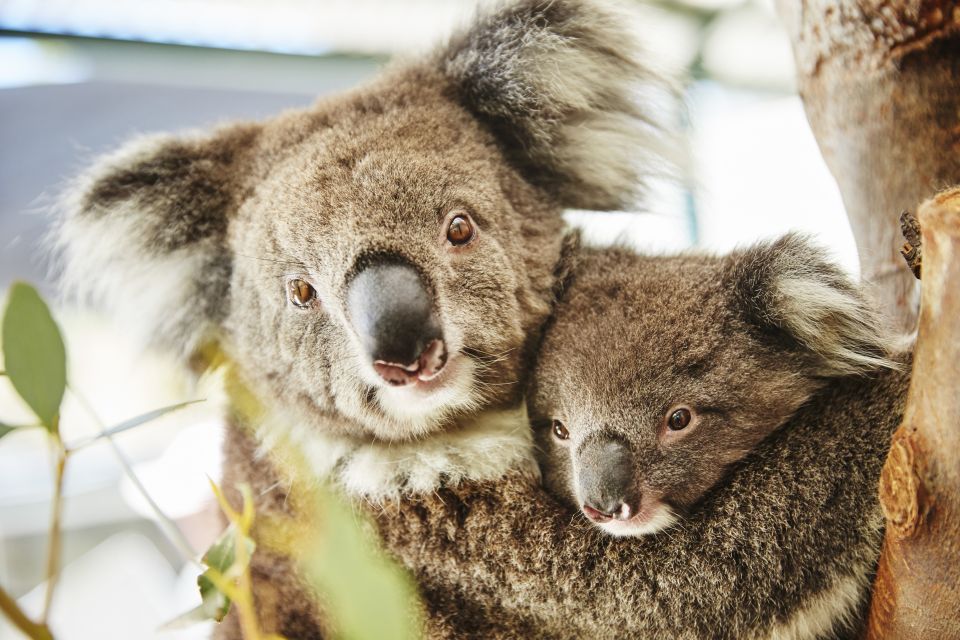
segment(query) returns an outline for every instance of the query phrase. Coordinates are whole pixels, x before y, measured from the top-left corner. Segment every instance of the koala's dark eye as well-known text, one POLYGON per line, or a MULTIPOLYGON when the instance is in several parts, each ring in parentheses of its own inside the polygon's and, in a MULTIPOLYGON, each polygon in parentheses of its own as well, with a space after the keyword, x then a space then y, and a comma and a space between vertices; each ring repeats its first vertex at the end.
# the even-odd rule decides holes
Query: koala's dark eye
POLYGON ((475 232, 473 224, 468 215, 464 213, 458 213, 451 218, 447 230, 447 239, 453 246, 462 246, 467 244, 474 238, 475 232))
POLYGON ((295 278, 288 281, 287 286, 287 292, 288 298, 292 304, 302 309, 310 308, 316 300, 317 295, 314 287, 304 280, 299 278, 295 278))
POLYGON ((690 424, 692 417, 690 410, 683 408, 679 408, 670 415, 667 422, 669 429, 677 431, 684 429, 690 424))
POLYGON ((558 420, 553 420, 551 428, 553 434, 557 439, 561 440, 565 440, 569 439, 569 433, 565 426, 558 420))

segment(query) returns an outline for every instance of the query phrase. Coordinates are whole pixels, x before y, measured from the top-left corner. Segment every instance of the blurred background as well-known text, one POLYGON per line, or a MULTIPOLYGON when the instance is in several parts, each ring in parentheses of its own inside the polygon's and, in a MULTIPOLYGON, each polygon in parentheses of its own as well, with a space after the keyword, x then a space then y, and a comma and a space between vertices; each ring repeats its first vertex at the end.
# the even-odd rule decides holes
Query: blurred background
MULTIPOLYGON (((392 54, 421 51, 471 15, 475 0, 0 0, 0 300, 14 280, 27 280, 55 299, 43 240, 56 194, 90 159, 138 133, 207 127, 226 120, 267 117, 283 109, 307 105, 317 96, 353 86, 372 76, 392 54)), ((695 246, 718 251, 797 228, 816 235, 852 273, 857 265, 855 247, 835 185, 823 164, 795 92, 790 47, 768 0, 664 0, 627 4, 655 66, 680 79, 687 108, 670 115, 687 133, 677 152, 684 164, 681 179, 656 186, 648 212, 607 214, 571 212, 567 215, 595 243, 624 242, 659 252, 695 246)), ((211 400, 117 437, 119 454, 103 443, 72 456, 66 478, 64 574, 51 619, 59 638, 139 639, 207 637, 209 628, 162 630, 163 624, 196 604, 196 565, 185 560, 185 546, 205 550, 219 528, 206 477, 218 478, 220 426, 211 400), (186 540, 171 541, 122 470, 127 461, 156 502, 180 526, 186 540)), ((54 309, 66 335, 71 385, 62 425, 67 444, 139 413, 188 398, 208 398, 215 392, 190 386, 160 354, 138 352, 125 330, 92 313, 59 305, 54 309)), ((42 432, 25 430, 0 440, 0 583, 34 613, 40 608, 51 486, 50 457, 42 432)), ((29 414, 0 378, 0 423, 15 424, 29 414)), ((0 620, 0 639, 19 637, 0 620)))

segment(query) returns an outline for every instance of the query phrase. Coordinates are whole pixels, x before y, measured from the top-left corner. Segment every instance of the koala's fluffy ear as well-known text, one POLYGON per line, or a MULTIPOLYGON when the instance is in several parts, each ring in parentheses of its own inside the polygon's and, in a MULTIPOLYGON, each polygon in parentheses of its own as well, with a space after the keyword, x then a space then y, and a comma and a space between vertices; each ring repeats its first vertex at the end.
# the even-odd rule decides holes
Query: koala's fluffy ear
POLYGON ((243 196, 248 153, 259 130, 254 125, 223 128, 212 135, 192 137, 152 136, 135 139, 116 152, 102 158, 68 190, 61 204, 62 217, 52 236, 62 290, 68 296, 88 301, 105 308, 151 344, 159 344, 189 357, 210 336, 227 308, 231 259, 224 242, 229 218, 243 196))
POLYGON ((587 0, 521 0, 479 17, 473 27, 453 38, 440 53, 440 66, 459 92, 460 100, 494 131, 510 159, 532 180, 556 196, 562 206, 596 210, 621 209, 636 203, 645 173, 664 166, 664 159, 654 160, 659 128, 654 117, 637 106, 640 88, 668 88, 637 62, 637 44, 624 16, 587 0))
POLYGON ((800 234, 789 234, 775 241, 762 243, 731 255, 725 276, 725 285, 733 292, 735 310, 764 332, 808 353, 811 357, 812 375, 825 377, 864 374, 883 367, 894 368, 898 366, 887 358, 891 350, 891 338, 880 315, 866 299, 862 290, 827 256, 825 251, 800 234))

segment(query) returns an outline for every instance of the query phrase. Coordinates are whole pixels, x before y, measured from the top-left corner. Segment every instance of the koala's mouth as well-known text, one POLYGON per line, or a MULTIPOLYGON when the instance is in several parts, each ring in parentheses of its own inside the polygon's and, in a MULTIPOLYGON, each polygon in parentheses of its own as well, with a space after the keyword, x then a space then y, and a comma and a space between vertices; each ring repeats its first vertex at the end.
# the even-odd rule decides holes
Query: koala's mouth
POLYGON ((678 520, 674 510, 667 504, 658 500, 641 505, 640 510, 634 513, 628 508, 615 514, 606 514, 584 506, 583 510, 588 519, 608 534, 619 537, 637 537, 654 534, 669 528, 678 520))
POLYGON ((447 349, 443 340, 436 339, 429 342, 427 346, 414 362, 410 364, 402 364, 380 360, 375 360, 373 366, 379 376, 390 385, 396 387, 432 382, 439 377, 444 370, 449 358, 447 349))

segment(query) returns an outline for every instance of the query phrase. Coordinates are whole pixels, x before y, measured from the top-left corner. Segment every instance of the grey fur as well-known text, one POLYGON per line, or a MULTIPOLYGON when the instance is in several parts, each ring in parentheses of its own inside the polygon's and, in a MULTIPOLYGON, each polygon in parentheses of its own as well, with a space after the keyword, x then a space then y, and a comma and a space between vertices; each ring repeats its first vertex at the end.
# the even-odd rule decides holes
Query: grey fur
MULTIPOLYGON (((909 354, 889 354, 881 325, 862 324, 855 353, 872 358, 873 367, 848 374, 849 352, 827 350, 791 334, 789 312, 799 301, 759 294, 785 275, 808 272, 831 302, 845 299, 823 316, 822 331, 842 333, 854 318, 874 318, 859 292, 809 241, 790 236, 726 256, 685 255, 651 258, 620 249, 586 250, 576 257, 540 351, 530 401, 547 489, 569 506, 565 510, 523 477, 509 476, 496 483, 464 483, 436 495, 413 498, 377 513, 388 546, 415 570, 431 605, 450 628, 482 630, 478 637, 592 638, 811 638, 858 637, 882 537, 877 485, 892 433, 901 420, 909 381, 909 354), (632 448, 637 483, 670 503, 678 517, 674 525, 647 536, 612 538, 569 509, 579 507, 576 485, 579 445, 600 435, 618 437, 632 448), (677 402, 720 410, 672 445, 659 438, 667 409, 677 402), (559 417, 570 432, 569 443, 553 438, 549 423, 559 417)), ((469 637, 441 627, 438 637, 469 637)))
MULTIPOLYGON (((67 289, 96 300, 140 328, 149 340, 189 358, 206 343, 217 340, 238 365, 242 378, 271 406, 284 408, 305 433, 333 434, 365 453, 391 442, 453 443, 490 409, 517 409, 538 331, 551 311, 563 242, 562 206, 609 207, 631 202, 649 121, 631 102, 631 86, 647 80, 614 14, 585 0, 524 1, 493 12, 429 57, 393 67, 372 84, 260 123, 242 123, 206 134, 142 139, 98 163, 69 196, 57 238, 67 289), (395 255, 425 275, 444 334, 462 367, 441 390, 412 401, 385 388, 371 370, 346 310, 346 284, 359 263, 375 253, 395 255), (443 218, 454 209, 469 211, 479 230, 474 244, 454 250, 444 242, 443 218), (290 275, 308 279, 319 293, 319 303, 303 310, 286 303, 285 281, 290 275)), ((858 419, 851 442, 833 442, 837 457, 862 462, 862 479, 831 485, 836 507, 826 508, 803 483, 817 466, 808 439, 774 448, 758 469, 751 465, 695 535, 706 546, 703 566, 669 546, 643 556, 634 540, 620 548, 580 524, 524 473, 507 473, 498 481, 472 481, 468 473, 451 486, 399 499, 375 512, 385 544, 418 576, 428 614, 428 633, 436 637, 572 637, 630 629, 693 636, 708 622, 731 619, 730 630, 755 628, 748 622, 775 591, 781 618, 807 606, 812 581, 827 585, 820 566, 809 566, 810 529, 742 565, 724 561, 734 541, 763 546, 749 535, 751 524, 780 532, 784 504, 795 514, 820 505, 818 528, 868 511, 863 486, 874 478, 885 421, 858 419), (692 620, 683 613, 701 594, 689 568, 723 588, 732 570, 759 577, 735 585, 740 602, 712 602, 703 617, 692 620), (755 508, 731 515, 744 487, 767 487, 755 508), (803 574, 803 589, 764 570, 781 559, 781 565, 803 574), (656 571, 662 558, 669 572, 662 583, 656 571), (660 584, 668 584, 674 594, 663 600, 660 584)), ((263 626, 302 640, 324 635, 317 599, 300 582, 287 561, 261 549, 252 562, 263 626)), ((233 419, 226 442, 225 487, 244 480, 253 486, 259 514, 293 517, 289 486, 254 438, 270 425, 244 425, 233 419)), ((870 563, 873 537, 866 546, 842 540, 829 549, 832 568, 845 559, 858 568, 870 563)), ((792 402, 809 396, 813 381, 786 384, 792 402)), ((218 630, 221 637, 239 637, 234 616, 218 630)), ((889 394, 863 383, 879 407, 889 394)))
MULTIPOLYGON (((593 452, 599 442, 626 443, 632 452, 634 469, 633 488, 625 493, 646 509, 645 517, 661 516, 660 526, 634 526, 640 534, 658 531, 698 502, 722 478, 728 467, 746 456, 826 384, 848 375, 871 375, 884 368, 897 368, 888 358, 892 343, 878 316, 860 291, 816 246, 801 236, 793 234, 721 257, 690 254, 668 257, 647 257, 616 249, 587 252, 558 307, 543 344, 532 398, 534 415, 562 422, 570 436, 566 441, 551 435, 546 425, 539 430, 541 450, 545 451, 545 482, 578 507, 584 504, 581 476, 588 472, 592 482, 602 461, 593 452), (673 431, 666 423, 677 408, 688 410, 693 416, 687 428, 673 431)), ((630 535, 624 523, 611 522, 603 527, 630 535)))
POLYGON ((480 17, 472 27, 424 58, 397 65, 371 85, 264 122, 229 126, 207 135, 139 139, 97 163, 65 200, 64 222, 56 233, 66 290, 94 300, 138 329, 150 341, 189 357, 205 344, 217 340, 240 362, 257 391, 296 407, 299 418, 324 430, 328 414, 350 418, 349 434, 400 440, 425 435, 478 408, 516 405, 520 381, 527 341, 547 314, 562 230, 559 206, 575 202, 569 194, 583 194, 580 206, 607 206, 630 202, 637 176, 635 157, 647 126, 629 88, 651 78, 630 57, 634 46, 609 10, 584 0, 540 1, 525 0, 480 17), (449 336, 464 371, 458 388, 414 415, 405 410, 414 404, 380 388, 364 358, 345 309, 345 281, 365 255, 390 253, 428 275, 444 334, 449 336), (444 214, 457 206, 470 211, 479 225, 478 250, 451 252, 444 247, 441 225, 444 214), (284 306, 282 279, 293 274, 309 279, 320 293, 321 306, 312 314, 284 306))
POLYGON ((504 136, 515 141, 510 156, 534 181, 543 185, 567 207, 606 210, 638 205, 638 192, 647 174, 664 168, 652 162, 651 153, 662 130, 653 111, 639 109, 635 96, 643 85, 669 92, 668 85, 640 64, 638 45, 628 30, 628 18, 592 1, 573 3, 548 0, 528 0, 504 6, 499 12, 480 17, 468 31, 455 37, 441 54, 442 66, 479 117, 504 136))

